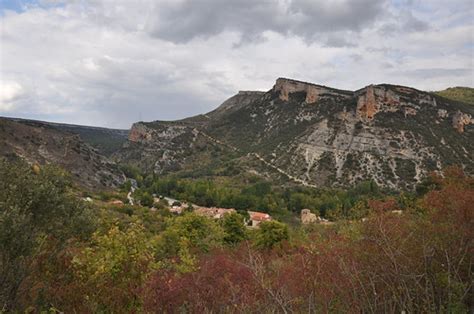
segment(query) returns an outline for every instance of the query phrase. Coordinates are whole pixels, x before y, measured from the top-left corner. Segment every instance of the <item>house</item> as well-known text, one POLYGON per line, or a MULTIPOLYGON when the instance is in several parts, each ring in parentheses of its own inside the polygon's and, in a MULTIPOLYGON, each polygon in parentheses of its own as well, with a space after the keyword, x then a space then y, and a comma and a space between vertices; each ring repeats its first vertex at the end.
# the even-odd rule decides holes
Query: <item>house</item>
POLYGON ((236 212, 236 210, 232 208, 228 208, 204 207, 199 207, 194 210, 196 214, 216 219, 221 219, 224 215, 228 213, 232 213, 236 212))
POLYGON ((311 213, 312 212, 308 209, 302 209, 301 214, 301 220, 302 224, 306 224, 317 223, 319 224, 330 225, 334 223, 326 219, 316 215, 317 214, 311 213))
POLYGON ((258 226, 261 222, 273 220, 269 214, 260 212, 248 211, 250 218, 247 222, 247 226, 255 228, 258 227, 258 226))
POLYGON ((318 218, 317 220, 318 217, 308 209, 302 209, 301 212, 301 220, 302 224, 308 224, 317 222, 318 218))

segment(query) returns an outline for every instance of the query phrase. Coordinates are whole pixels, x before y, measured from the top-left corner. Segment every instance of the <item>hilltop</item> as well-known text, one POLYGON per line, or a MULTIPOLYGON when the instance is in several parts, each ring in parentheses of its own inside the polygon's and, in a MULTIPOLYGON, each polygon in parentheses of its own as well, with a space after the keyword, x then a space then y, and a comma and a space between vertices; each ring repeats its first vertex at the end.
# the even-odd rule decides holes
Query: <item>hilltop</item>
POLYGON ((474 105, 474 88, 466 87, 451 87, 444 90, 435 92, 438 95, 449 99, 474 105))

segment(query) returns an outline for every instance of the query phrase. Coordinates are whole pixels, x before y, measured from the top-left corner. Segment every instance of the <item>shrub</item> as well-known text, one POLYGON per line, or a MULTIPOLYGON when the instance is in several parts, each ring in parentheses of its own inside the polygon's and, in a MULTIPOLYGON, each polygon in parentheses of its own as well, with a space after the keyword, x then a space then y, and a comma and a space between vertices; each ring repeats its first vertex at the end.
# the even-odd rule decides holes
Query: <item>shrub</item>
POLYGON ((288 227, 284 224, 277 221, 266 221, 259 224, 259 228, 256 235, 255 242, 256 246, 260 248, 266 249, 270 249, 280 245, 282 241, 289 239, 288 227))

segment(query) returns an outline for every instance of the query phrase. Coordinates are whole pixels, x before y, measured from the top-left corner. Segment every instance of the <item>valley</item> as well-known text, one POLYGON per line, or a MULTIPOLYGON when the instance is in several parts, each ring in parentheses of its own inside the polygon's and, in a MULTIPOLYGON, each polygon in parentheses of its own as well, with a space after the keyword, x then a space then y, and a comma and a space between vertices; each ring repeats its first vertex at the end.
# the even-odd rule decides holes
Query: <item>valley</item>
POLYGON ((398 309, 446 311, 471 308, 472 253, 473 199, 474 106, 407 87, 382 84, 368 86, 356 91, 345 91, 280 77, 268 92, 241 91, 211 112, 177 121, 135 122, 129 131, 0 117, 0 210, 0 254, 6 262, 0 262, 0 304, 9 309, 28 308, 83 312, 173 312, 177 309, 193 312, 301 312, 310 307, 319 311, 347 312, 371 309, 375 312, 398 309), (378 296, 366 295, 367 286, 376 291, 378 296), (446 262, 455 265, 446 270, 446 262))

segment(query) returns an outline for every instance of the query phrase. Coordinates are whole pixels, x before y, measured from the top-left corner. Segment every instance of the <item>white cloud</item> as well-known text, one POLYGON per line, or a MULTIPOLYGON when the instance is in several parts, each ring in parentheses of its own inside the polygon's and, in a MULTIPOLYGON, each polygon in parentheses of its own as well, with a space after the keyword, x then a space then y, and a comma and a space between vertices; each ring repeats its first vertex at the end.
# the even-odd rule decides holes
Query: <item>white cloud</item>
POLYGON ((456 85, 473 86, 474 8, 465 0, 446 2, 438 0, 422 1, 355 1, 339 0, 329 7, 327 1, 285 0, 200 1, 172 0, 86 0, 58 2, 53 6, 30 5, 23 13, 9 12, 0 17, 1 54, 0 65, 2 82, 9 82, 10 87, 2 88, 0 110, 11 115, 74 123, 121 127, 128 127, 137 120, 175 119, 209 111, 239 90, 268 90, 277 77, 284 76, 347 89, 356 89, 372 83, 396 83, 431 90, 456 85))
POLYGON ((0 82, 0 112, 8 112, 14 109, 14 101, 20 97, 21 97, 23 90, 20 84, 16 82, 0 82))

